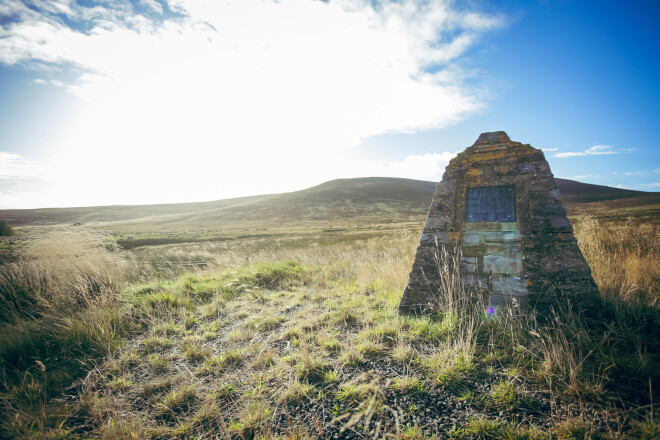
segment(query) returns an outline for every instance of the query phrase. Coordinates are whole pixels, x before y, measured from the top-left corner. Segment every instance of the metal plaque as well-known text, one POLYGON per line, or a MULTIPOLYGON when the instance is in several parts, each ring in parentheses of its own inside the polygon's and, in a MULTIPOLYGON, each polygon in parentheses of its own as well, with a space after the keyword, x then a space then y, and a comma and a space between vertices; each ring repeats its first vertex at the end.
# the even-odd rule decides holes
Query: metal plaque
POLYGON ((516 222, 516 198, 515 185, 505 186, 475 187, 467 188, 466 197, 466 222, 516 222))

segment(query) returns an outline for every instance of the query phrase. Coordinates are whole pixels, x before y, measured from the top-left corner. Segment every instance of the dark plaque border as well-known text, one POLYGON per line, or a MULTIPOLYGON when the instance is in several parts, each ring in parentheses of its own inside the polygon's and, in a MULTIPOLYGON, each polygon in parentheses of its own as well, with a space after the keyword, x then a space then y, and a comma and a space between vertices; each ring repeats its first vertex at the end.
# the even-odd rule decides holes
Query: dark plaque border
POLYGON ((473 187, 467 188, 466 195, 466 222, 516 222, 516 190, 515 185, 500 186, 473 187))

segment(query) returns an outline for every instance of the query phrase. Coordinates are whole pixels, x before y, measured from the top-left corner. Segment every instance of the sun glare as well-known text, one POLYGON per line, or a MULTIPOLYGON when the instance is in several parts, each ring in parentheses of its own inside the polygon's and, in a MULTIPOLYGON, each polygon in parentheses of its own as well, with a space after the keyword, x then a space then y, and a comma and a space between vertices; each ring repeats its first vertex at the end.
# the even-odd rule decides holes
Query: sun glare
MULTIPOLYGON (((206 2, 188 1, 179 3, 186 11, 186 17, 155 22, 139 15, 130 22, 99 23, 88 34, 52 24, 31 27, 34 44, 53 61, 76 63, 87 70, 76 81, 60 84, 80 98, 80 116, 57 143, 55 159, 48 172, 53 200, 60 204, 175 202, 213 199, 259 193, 298 190, 331 178, 356 176, 346 170, 367 176, 408 168, 405 163, 362 161, 347 166, 348 152, 366 138, 383 133, 443 127, 482 107, 481 101, 460 88, 460 69, 450 63, 466 51, 478 33, 501 25, 495 18, 464 15, 441 4, 393 4, 378 9, 359 2, 206 2), (434 74, 425 69, 435 65, 434 74)), ((440 170, 418 172, 407 177, 437 176, 440 170)))

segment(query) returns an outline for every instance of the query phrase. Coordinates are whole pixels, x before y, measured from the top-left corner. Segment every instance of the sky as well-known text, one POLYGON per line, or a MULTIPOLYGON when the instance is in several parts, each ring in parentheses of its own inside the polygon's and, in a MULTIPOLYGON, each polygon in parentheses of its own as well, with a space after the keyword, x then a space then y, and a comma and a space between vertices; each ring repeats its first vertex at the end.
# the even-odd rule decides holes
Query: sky
POLYGON ((338 178, 387 176, 439 181, 451 157, 473 144, 481 132, 505 130, 512 139, 543 149, 555 177, 643 191, 660 191, 660 3, 655 0, 620 1, 560 0, 455 1, 437 0, 0 0, 0 209, 189 202, 299 190, 338 178))

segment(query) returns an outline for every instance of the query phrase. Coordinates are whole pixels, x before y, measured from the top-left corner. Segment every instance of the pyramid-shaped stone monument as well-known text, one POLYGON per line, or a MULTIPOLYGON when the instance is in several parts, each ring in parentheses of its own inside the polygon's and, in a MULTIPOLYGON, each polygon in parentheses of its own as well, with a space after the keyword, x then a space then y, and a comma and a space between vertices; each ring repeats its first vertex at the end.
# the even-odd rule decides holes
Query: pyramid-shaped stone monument
POLYGON ((405 313, 424 313, 438 309, 438 293, 442 285, 438 269, 443 248, 459 263, 461 277, 466 288, 477 290, 487 297, 491 307, 510 305, 546 310, 554 304, 568 299, 582 309, 597 306, 599 295, 589 268, 577 244, 554 178, 542 151, 529 145, 511 141, 504 131, 481 134, 476 143, 451 160, 434 194, 410 276, 400 304, 400 310, 405 313))

